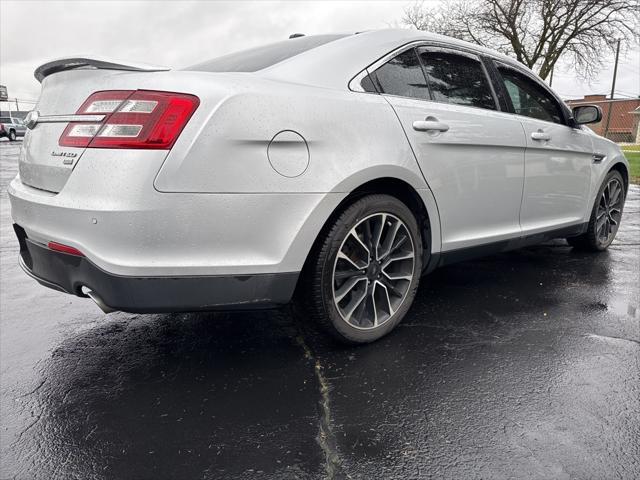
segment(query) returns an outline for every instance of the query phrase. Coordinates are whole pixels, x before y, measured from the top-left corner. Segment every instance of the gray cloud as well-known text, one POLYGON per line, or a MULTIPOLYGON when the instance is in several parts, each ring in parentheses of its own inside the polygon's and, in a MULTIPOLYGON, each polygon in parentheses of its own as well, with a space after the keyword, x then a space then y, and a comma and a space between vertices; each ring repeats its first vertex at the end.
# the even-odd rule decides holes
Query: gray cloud
POLYGON ((207 1, 190 2, 48 1, 2 2, 0 8, 0 81, 9 88, 11 96, 36 98, 40 87, 31 74, 37 66, 51 59, 80 53, 180 67, 237 50, 264 43, 282 40, 293 32, 314 33, 333 31, 352 31, 386 27, 391 22, 398 20, 402 13, 403 2, 279 2, 207 1))
MULTIPOLYGON (((8 86, 10 96, 35 99, 40 87, 33 77, 33 69, 50 59, 82 53, 92 55, 181 67, 236 50, 283 39, 293 32, 316 33, 384 28, 399 21, 406 1, 390 1, 297 2, 289 1, 197 1, 193 2, 145 1, 4 1, 0 2, 0 83, 8 86)), ((568 71, 557 71, 553 85, 564 97, 578 97, 586 93, 608 92, 613 66, 609 65, 592 84, 578 80, 568 71)), ((640 94, 639 51, 636 47, 623 61, 616 90, 632 95, 640 94)))

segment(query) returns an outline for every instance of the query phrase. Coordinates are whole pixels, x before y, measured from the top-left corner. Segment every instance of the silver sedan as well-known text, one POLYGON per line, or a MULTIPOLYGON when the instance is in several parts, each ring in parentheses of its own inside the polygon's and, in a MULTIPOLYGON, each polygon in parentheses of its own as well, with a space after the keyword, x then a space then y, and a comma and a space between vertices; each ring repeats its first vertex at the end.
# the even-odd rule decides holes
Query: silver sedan
POLYGON ((618 147, 583 125, 601 120, 598 106, 579 106, 572 111, 532 72, 502 54, 446 37, 410 30, 383 30, 353 34, 302 36, 207 61, 182 70, 93 58, 67 58, 42 65, 34 73, 43 86, 39 102, 25 121, 29 129, 20 155, 19 174, 8 188, 23 269, 41 284, 71 294, 90 297, 106 311, 157 312, 278 307, 295 300, 302 317, 313 319, 342 341, 369 342, 384 336, 402 320, 413 301, 421 276, 444 264, 561 237, 577 248, 602 252, 617 233, 629 180, 628 165, 618 147))

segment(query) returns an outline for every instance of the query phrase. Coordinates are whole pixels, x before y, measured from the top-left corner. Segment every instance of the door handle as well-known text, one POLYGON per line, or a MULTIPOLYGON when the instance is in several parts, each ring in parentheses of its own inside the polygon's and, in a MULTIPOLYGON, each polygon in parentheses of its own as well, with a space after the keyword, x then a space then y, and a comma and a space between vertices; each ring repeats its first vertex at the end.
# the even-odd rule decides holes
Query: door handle
POLYGON ((435 117, 429 116, 425 120, 413 121, 413 129, 417 131, 434 132, 445 132, 449 130, 449 125, 446 124, 437 120, 435 117))
POLYGON ((531 133, 531 137, 533 140, 542 141, 547 141, 551 139, 551 135, 547 133, 540 129, 540 130, 531 133))

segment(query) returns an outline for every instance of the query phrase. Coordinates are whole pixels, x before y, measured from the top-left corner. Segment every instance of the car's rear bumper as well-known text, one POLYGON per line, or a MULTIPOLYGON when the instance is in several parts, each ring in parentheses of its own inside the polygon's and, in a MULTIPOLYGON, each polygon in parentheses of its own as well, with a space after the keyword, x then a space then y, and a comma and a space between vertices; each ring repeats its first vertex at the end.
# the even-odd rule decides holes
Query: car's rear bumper
POLYGON ((13 225, 20 244, 20 264, 27 274, 44 286, 83 297, 88 289, 97 302, 108 309, 140 313, 240 309, 270 308, 285 304, 290 301, 297 282, 299 272, 267 274, 224 276, 135 277, 111 274, 98 267, 87 258, 54 251, 39 243, 28 238, 24 230, 19 225, 13 225))
POLYGON ((327 219, 347 193, 286 193, 170 194, 157 192, 150 186, 152 179, 140 180, 156 168, 139 159, 125 157, 128 161, 103 162, 83 156, 61 192, 56 194, 29 187, 17 176, 8 187, 13 221, 22 227, 32 241, 45 245, 51 241, 71 246, 81 251, 94 265, 111 274, 132 277, 232 276, 294 272, 301 270, 310 248, 327 219))

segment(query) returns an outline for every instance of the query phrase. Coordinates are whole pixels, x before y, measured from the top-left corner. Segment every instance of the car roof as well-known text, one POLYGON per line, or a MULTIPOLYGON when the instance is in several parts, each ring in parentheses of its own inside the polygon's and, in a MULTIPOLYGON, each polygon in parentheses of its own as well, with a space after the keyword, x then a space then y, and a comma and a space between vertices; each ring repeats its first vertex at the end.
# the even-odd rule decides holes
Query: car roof
POLYGON ((300 83, 329 88, 344 88, 352 78, 370 65, 394 50, 406 44, 418 41, 430 41, 455 46, 486 55, 490 55, 510 64, 517 63, 508 57, 495 51, 457 39, 433 33, 410 29, 384 29, 361 32, 340 38, 292 57, 256 73, 264 77, 287 82, 300 83))

